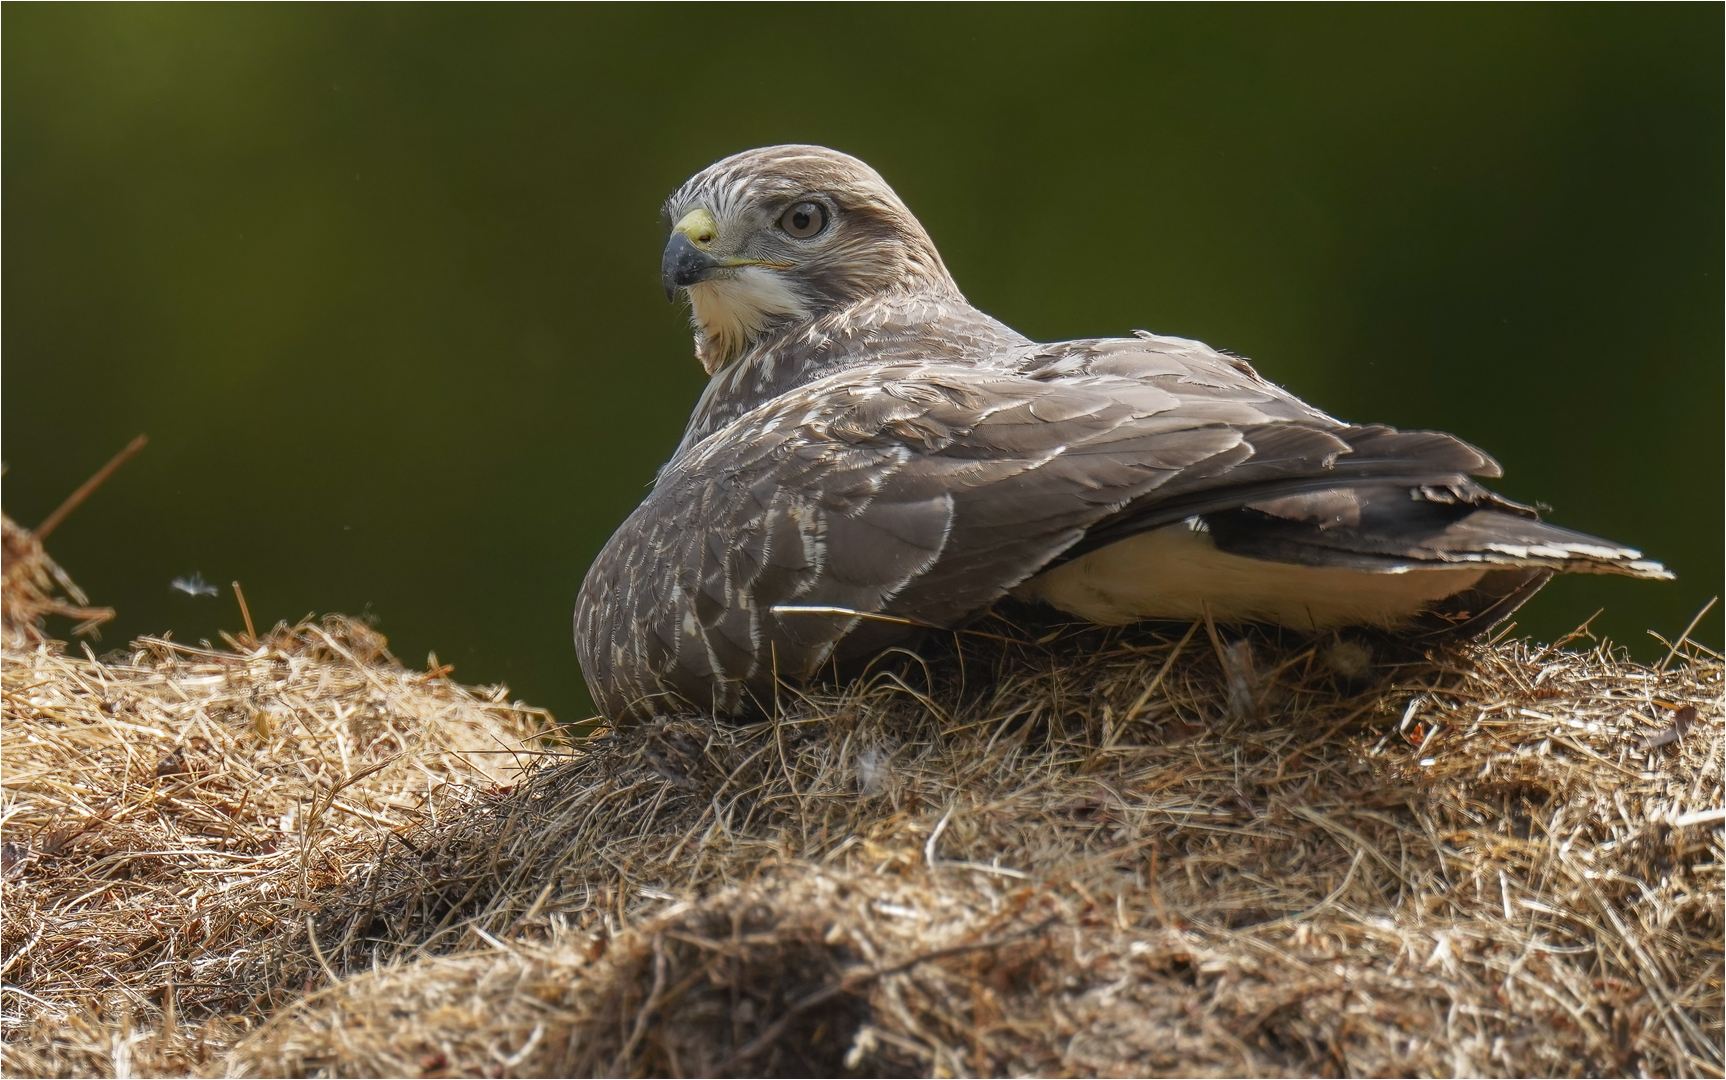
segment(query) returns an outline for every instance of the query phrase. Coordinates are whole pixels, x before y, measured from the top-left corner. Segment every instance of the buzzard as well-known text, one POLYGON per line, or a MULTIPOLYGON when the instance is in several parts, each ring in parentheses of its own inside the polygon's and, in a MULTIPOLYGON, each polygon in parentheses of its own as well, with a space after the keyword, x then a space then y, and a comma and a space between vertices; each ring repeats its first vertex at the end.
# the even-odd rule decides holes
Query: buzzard
POLYGON ((698 358, 710 376, 679 446, 644 501, 617 530, 587 573, 575 612, 575 637, 584 677, 601 711, 616 721, 691 708, 732 716, 771 702, 777 680, 796 685, 827 665, 868 657, 927 628, 960 628, 1009 595, 1105 625, 1159 618, 1271 623, 1310 633, 1357 625, 1430 638, 1479 633, 1504 618, 1557 572, 1610 573, 1657 579, 1672 575, 1631 548, 1541 522, 1534 510, 1494 494, 1474 480, 1501 475, 1493 458, 1450 434, 1342 423, 1259 376, 1247 361, 1192 340, 1140 332, 1131 337, 1035 343, 966 302, 925 230, 879 175, 860 160, 823 147, 789 144, 735 154, 694 175, 667 201, 662 277, 668 299, 688 293, 698 358))

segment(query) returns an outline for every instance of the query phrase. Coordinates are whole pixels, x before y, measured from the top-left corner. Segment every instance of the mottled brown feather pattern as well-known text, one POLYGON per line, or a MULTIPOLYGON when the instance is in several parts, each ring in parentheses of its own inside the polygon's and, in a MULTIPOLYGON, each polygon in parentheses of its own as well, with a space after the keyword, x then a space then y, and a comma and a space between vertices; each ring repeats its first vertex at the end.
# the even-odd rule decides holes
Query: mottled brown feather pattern
POLYGON ((1451 435, 1346 424, 1308 406, 1233 358, 1195 341, 1140 333, 1132 338, 1035 344, 967 304, 925 232, 881 178, 859 161, 820 147, 790 146, 741 153, 693 177, 665 205, 669 221, 702 207, 722 221, 768 230, 786 203, 818 193, 845 212, 830 241, 781 274, 810 304, 811 317, 769 327, 718 367, 652 492, 618 530, 587 573, 574 626, 583 671, 600 710, 616 720, 690 708, 730 715, 772 701, 776 679, 795 685, 830 661, 868 654, 907 636, 907 626, 855 617, 774 612, 777 605, 842 609, 940 627, 959 627, 1038 574, 1100 547, 1185 520, 1208 528, 1218 548, 1274 563, 1382 571, 1392 565, 1473 563, 1492 568, 1446 618, 1469 631, 1502 617, 1556 570, 1664 574, 1632 550, 1540 523, 1531 510, 1495 496, 1470 478, 1499 475, 1493 459, 1451 435))

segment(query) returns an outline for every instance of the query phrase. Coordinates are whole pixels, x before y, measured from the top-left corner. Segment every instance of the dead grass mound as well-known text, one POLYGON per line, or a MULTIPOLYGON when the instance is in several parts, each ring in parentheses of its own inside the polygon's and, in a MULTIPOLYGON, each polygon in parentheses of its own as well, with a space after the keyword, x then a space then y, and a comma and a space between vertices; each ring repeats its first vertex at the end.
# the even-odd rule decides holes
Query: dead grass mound
POLYGON ((287 1009, 238 1047, 222 1067, 240 1075, 1211 1074, 1719 1075, 1722 1031, 1722 666, 1699 648, 1663 670, 1630 664, 1603 646, 1585 653, 1501 642, 1402 669, 1393 680, 1350 694, 1310 650, 1269 660, 1196 629, 1180 639, 1067 628, 1013 645, 977 639, 929 667, 784 702, 776 720, 738 729, 690 717, 608 736, 414 839, 322 909, 322 935, 371 943, 375 969, 287 1009))
POLYGON ((470 689, 455 685, 443 671, 411 672, 390 657, 380 634, 341 618, 284 626, 219 650, 146 637, 115 658, 75 657, 45 635, 43 615, 90 616, 85 602, 49 590, 69 583, 21 530, 7 520, 8 561, 0 771, 4 904, 0 906, 0 948, 7 1075, 123 1075, 134 1070, 186 1073, 272 1009, 309 989, 342 954, 318 958, 307 935, 308 921, 330 889, 378 858, 389 837, 423 819, 429 822, 516 775, 546 717, 508 699, 504 688, 470 689))
POLYGON ((1603 643, 1584 651, 1505 641, 1392 666, 1359 641, 1292 646, 1190 626, 1168 633, 997 623, 840 689, 784 694, 773 719, 738 727, 691 716, 597 736, 556 754, 480 753, 520 745, 542 717, 523 707, 396 664, 365 628, 336 620, 199 650, 147 639, 121 660, 74 659, 43 638, 5 653, 5 1059, 8 1074, 340 1076, 1187 1074, 1721 1075, 1726 842, 1721 659, 1682 640, 1667 665, 1637 666, 1603 643))

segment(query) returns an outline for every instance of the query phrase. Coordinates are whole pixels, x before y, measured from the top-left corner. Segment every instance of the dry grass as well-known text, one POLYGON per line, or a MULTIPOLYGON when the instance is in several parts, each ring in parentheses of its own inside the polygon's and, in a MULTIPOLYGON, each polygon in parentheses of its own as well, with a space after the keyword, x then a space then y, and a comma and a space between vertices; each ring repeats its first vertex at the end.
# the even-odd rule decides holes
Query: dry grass
POLYGON ((338 617, 286 627, 215 650, 146 637, 121 658, 73 657, 43 632, 41 615, 87 615, 51 593, 52 571, 8 564, 0 774, 4 797, 0 844, 5 892, 0 914, 6 1074, 114 1075, 133 1068, 182 1073, 225 1046, 252 1021, 303 991, 323 965, 308 947, 307 920, 330 889, 379 856, 387 838, 420 821, 430 822, 518 773, 525 741, 544 724, 540 711, 506 701, 504 688, 474 691, 451 683, 446 672, 409 672, 387 654, 382 636, 338 617))
POLYGON ((0 513, 0 557, 3 561, 3 583, 0 587, 0 641, 6 649, 21 648, 47 640, 43 620, 52 615, 75 620, 74 634, 91 634, 114 615, 113 609, 92 607, 79 587, 47 553, 35 535, 0 513))
MULTIPOLYGON (((104 908, 87 893, 107 852, 166 849, 112 847, 47 856, 44 839, 97 817, 85 787, 114 791, 99 835, 170 813, 154 763, 196 735, 237 757, 198 726, 166 738, 100 721, 98 669, 46 645, 6 653, 6 841, 31 844, 26 880, 46 898, 15 922, 8 892, 4 951, 8 982, 6 1071, 270 1075, 1126 1074, 1721 1075, 1724 735, 1720 658, 1688 644, 1660 669, 1632 664, 1603 644, 1584 651, 1499 643, 1362 673, 1356 646, 1226 642, 1203 627, 1121 631, 1000 624, 846 688, 785 696, 773 721, 736 728, 693 717, 602 735, 540 764, 511 787, 446 753, 447 797, 395 808, 363 778, 334 797, 385 819, 337 833, 346 811, 306 809, 364 764, 333 752, 348 705, 392 671, 373 716, 417 718, 393 738, 424 736, 420 694, 453 700, 444 731, 509 714, 525 735, 527 716, 378 658, 332 652, 312 626, 284 631, 277 652, 306 659, 294 706, 324 715, 322 741, 244 735, 283 693, 283 660, 142 651, 125 667, 167 716, 244 678, 257 694, 205 709, 260 776, 285 776, 280 790, 268 893, 215 855, 153 857, 186 899, 129 890, 133 929, 78 930, 104 908), (103 751, 20 750, 59 779, 15 787, 15 733, 99 727, 103 751), (259 920, 224 937, 146 936, 139 923, 242 911, 259 920), (128 988, 101 1012, 71 1007, 109 978, 128 988), (50 960, 24 933, 101 945, 50 960), (326 665, 353 681, 347 698, 317 684, 326 665)), ((268 830, 271 814, 234 811, 216 817, 268 830)), ((127 723, 168 731, 157 715, 127 723)))

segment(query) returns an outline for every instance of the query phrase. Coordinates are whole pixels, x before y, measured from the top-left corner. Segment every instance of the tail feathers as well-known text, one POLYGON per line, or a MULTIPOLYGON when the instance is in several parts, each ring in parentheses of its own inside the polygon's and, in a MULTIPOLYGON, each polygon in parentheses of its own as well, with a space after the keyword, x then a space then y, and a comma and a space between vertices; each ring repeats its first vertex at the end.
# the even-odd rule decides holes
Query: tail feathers
POLYGON ((1117 624, 1144 618, 1192 618, 1197 611, 1224 621, 1261 622, 1314 630, 1347 626, 1379 627, 1429 642, 1478 635, 1506 618, 1557 573, 1608 573, 1661 581, 1674 575, 1632 548, 1539 521, 1535 511, 1495 495, 1464 477, 1444 483, 1380 483, 1313 490, 1300 483, 1252 495, 1253 502, 1198 512, 1183 525, 1146 526, 1155 513, 1112 523, 1096 547, 1080 546, 1013 591, 1094 622, 1117 624))
POLYGON ((1673 575, 1657 562, 1644 559, 1638 550, 1538 520, 1531 510, 1498 498, 1485 491, 1377 486, 1336 489, 1263 501, 1204 518, 1219 549, 1258 558, 1317 566, 1344 567, 1370 572, 1394 572, 1423 565, 1472 565, 1542 569, 1554 573, 1608 573, 1655 580, 1671 579, 1673 575))
POLYGON ((1641 552, 1603 539, 1531 519, 1515 517, 1493 510, 1475 511, 1436 538, 1435 554, 1445 561, 1545 567, 1557 572, 1617 574, 1652 580, 1670 580, 1675 576, 1658 562, 1642 558, 1641 552))

